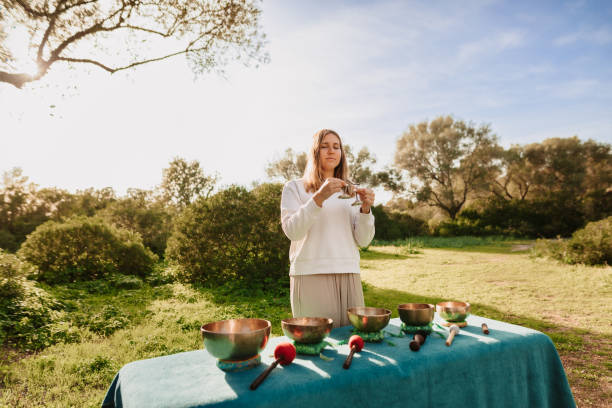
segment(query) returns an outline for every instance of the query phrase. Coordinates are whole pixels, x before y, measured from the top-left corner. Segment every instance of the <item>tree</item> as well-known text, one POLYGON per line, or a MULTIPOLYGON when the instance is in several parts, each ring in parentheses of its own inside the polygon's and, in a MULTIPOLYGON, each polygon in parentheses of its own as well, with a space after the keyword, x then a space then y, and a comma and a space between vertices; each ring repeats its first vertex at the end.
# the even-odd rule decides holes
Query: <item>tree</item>
POLYGON ((177 157, 170 162, 170 167, 163 170, 163 178, 161 186, 162 193, 167 201, 172 202, 182 208, 190 204, 199 197, 208 197, 214 188, 218 179, 218 175, 206 176, 204 173, 198 161, 188 162, 184 159, 177 157))
POLYGON ((529 159, 533 156, 533 152, 520 145, 514 145, 507 150, 501 152, 501 163, 499 171, 492 174, 491 191, 498 199, 507 200, 517 199, 522 201, 526 198, 537 179, 537 174, 538 166, 529 159))
POLYGON ((565 196, 577 201, 590 193, 603 192, 612 184, 612 154, 610 145, 589 140, 584 142, 575 136, 570 138, 549 138, 540 143, 534 143, 523 146, 513 146, 503 153, 502 166, 504 173, 495 177, 492 191, 497 197, 505 200, 549 197, 553 195, 565 196))
POLYGON ((20 88, 26 83, 42 78, 55 63, 94 65, 110 73, 126 70, 146 63, 158 61, 181 55, 186 57, 194 73, 199 74, 224 65, 232 58, 241 59, 247 64, 252 61, 267 62, 268 56, 263 50, 265 36, 259 30, 259 16, 261 12, 255 0, 160 0, 152 2, 137 0, 54 0, 44 1, 22 0, 0 0, 0 82, 6 82, 20 88), (27 51, 11 48, 8 27, 17 26, 26 28, 30 35, 27 47, 32 60, 36 66, 36 72, 29 73, 19 70, 22 63, 14 56, 27 51))
POLYGON ((453 220, 469 198, 474 193, 487 190, 491 174, 498 170, 497 160, 501 150, 497 143, 497 137, 491 134, 490 129, 486 124, 477 128, 462 121, 456 121, 449 116, 440 116, 429 123, 426 121, 412 126, 398 139, 394 162, 398 168, 407 172, 416 182, 412 188, 417 200, 442 209, 453 220))
POLYGON ((0 247, 10 251, 16 251, 27 235, 33 231, 37 226, 47 221, 50 210, 44 201, 41 201, 37 194, 37 186, 33 183, 28 183, 28 177, 24 176, 21 168, 16 167, 11 170, 4 173, 0 187, 0 247))
POLYGON ((296 153, 290 148, 285 150, 284 156, 277 160, 272 162, 269 162, 266 167, 266 174, 272 179, 279 179, 285 181, 296 179, 302 177, 307 164, 307 154, 304 152, 296 153))
MULTIPOLYGON (((401 173, 390 167, 376 173, 371 167, 376 164, 376 158, 365 146, 355 155, 351 146, 345 143, 344 149, 350 174, 349 177, 354 182, 371 187, 376 187, 382 185, 387 189, 394 192, 400 192, 403 188, 401 173)), ((307 154, 304 152, 295 153, 292 148, 288 148, 280 159, 268 163, 266 167, 266 173, 272 179, 284 181, 288 181, 302 177, 307 164, 307 154)))

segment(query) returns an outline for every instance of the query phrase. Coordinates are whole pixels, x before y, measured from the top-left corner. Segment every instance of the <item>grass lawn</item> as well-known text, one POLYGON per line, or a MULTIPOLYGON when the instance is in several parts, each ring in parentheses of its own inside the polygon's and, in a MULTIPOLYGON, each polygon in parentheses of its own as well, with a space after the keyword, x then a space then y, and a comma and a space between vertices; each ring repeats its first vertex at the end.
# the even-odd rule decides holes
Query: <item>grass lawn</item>
MULTIPOLYGON (((475 314, 526 326, 545 332, 552 338, 561 357, 579 407, 605 407, 612 401, 612 267, 602 268, 560 265, 553 261, 531 258, 528 251, 513 251, 517 244, 529 244, 524 242, 440 240, 435 242, 379 244, 362 253, 362 275, 367 305, 390 308, 397 317, 396 304, 415 301, 433 303, 443 300, 463 300, 471 302, 475 314)), ((270 319, 273 324, 273 334, 281 335, 280 320, 290 316, 288 292, 265 295, 198 289, 175 283, 155 287, 145 286, 137 289, 100 291, 94 284, 80 284, 56 287, 50 290, 73 310, 81 341, 73 344, 58 344, 36 354, 26 355, 5 349, 0 364, 0 406, 93 407, 99 405, 115 373, 125 364, 132 361, 201 348, 199 326, 205 322, 236 317, 257 317, 270 319), (123 315, 116 318, 129 324, 107 336, 101 336, 95 326, 87 326, 87 321, 99 319, 100 311, 111 305, 123 315)), ((107 319, 112 326, 114 317, 107 319)))

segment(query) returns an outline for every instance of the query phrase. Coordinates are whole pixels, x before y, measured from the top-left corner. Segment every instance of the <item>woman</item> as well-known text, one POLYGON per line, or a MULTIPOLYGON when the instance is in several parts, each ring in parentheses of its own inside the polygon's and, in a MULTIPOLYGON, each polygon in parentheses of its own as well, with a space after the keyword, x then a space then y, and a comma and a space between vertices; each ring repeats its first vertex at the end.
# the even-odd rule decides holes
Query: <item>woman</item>
POLYGON ((334 130, 322 129, 314 135, 306 169, 302 179, 291 181, 284 186, 281 202, 281 219, 283 231, 291 241, 290 252, 290 288, 293 317, 328 317, 333 319, 335 328, 349 324, 346 308, 365 305, 360 277, 358 246, 368 246, 374 235, 374 218, 371 211, 375 196, 373 190, 361 188, 356 190, 363 204, 359 207, 351 206, 353 200, 339 199, 338 195, 346 184, 348 173, 347 162, 340 137, 334 130))

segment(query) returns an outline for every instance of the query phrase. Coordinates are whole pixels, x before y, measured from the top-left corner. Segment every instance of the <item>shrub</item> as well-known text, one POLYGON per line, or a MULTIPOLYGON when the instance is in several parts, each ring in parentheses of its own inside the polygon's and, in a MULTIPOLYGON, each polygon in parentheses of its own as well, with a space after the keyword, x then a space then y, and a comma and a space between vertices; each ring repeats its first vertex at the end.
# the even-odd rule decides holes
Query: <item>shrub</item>
POLYGON ((585 217, 581 203, 576 201, 575 198, 560 193, 552 194, 530 200, 505 200, 494 198, 484 202, 481 210, 467 209, 460 213, 455 221, 445 223, 445 227, 449 235, 479 235, 502 234, 515 236, 540 237, 570 236, 577 229, 583 226, 585 222, 585 217))
POLYGON ((86 326, 88 327, 90 331, 103 336, 109 336, 117 330, 121 329, 127 326, 129 322, 129 317, 114 305, 106 305, 100 312, 88 318, 86 326))
POLYGON ((0 229, 0 248, 10 252, 15 252, 19 248, 19 244, 16 238, 12 233, 5 229, 0 229))
POLYGON ((98 216, 113 225, 139 233, 142 238, 143 244, 149 248, 159 256, 163 256, 171 229, 171 215, 161 203, 151 201, 143 192, 143 194, 126 198, 113 202, 96 214, 98 216))
POLYGON ((388 240, 403 239, 412 236, 425 235, 428 230, 426 223, 405 213, 387 210, 382 205, 378 205, 371 208, 375 219, 375 238, 381 240, 388 240))
POLYGON ((590 265, 607 264, 612 266, 612 216, 596 222, 587 223, 586 227, 575 232, 567 243, 568 251, 572 263, 584 263, 590 265))
POLYGON ((290 242, 283 234, 280 223, 280 199, 282 191, 282 184, 263 184, 248 192, 244 187, 232 186, 206 199, 200 199, 185 209, 175 222, 175 229, 169 240, 166 255, 169 261, 177 265, 177 276, 180 280, 207 284, 220 284, 233 279, 248 284, 252 287, 265 287, 288 284, 288 251, 290 242))
POLYGON ((595 222, 588 223, 585 228, 576 231, 569 240, 546 241, 538 240, 534 253, 540 256, 545 255, 569 264, 583 263, 589 265, 612 265, 612 216, 605 219, 595 222))
POLYGON ((60 341, 73 341, 75 334, 70 326, 62 321, 65 316, 61 309, 61 305, 42 289, 35 287, 33 282, 27 280, 26 276, 34 272, 34 266, 20 260, 14 255, 6 253, 0 250, 0 344, 7 345, 27 350, 38 350, 60 341))
POLYGON ((62 223, 50 221, 38 227, 26 240, 19 251, 21 257, 38 267, 36 279, 50 283, 58 283, 97 279, 112 273, 143 276, 148 274, 157 260, 157 256, 144 246, 138 234, 111 226, 99 219, 79 217, 68 220, 62 223))
POLYGON ((111 285, 115 288, 120 289, 129 289, 127 290, 136 289, 140 289, 143 285, 143 280, 135 276, 123 275, 111 275, 108 280, 111 285))

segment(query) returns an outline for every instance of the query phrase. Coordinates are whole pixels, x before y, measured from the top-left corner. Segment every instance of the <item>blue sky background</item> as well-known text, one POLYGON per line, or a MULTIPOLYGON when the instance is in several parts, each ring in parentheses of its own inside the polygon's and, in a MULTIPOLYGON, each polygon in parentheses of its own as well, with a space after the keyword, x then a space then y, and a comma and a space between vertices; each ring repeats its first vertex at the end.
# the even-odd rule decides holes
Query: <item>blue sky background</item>
POLYGON ((257 69, 234 64, 227 68, 226 79, 212 73, 196 80, 181 58, 148 65, 134 71, 111 76, 94 69, 68 70, 58 66, 42 81, 22 91, 0 83, 0 142, 0 172, 18 165, 37 184, 70 189, 111 186, 122 194, 128 187, 151 188, 161 181, 161 171, 175 155, 200 161, 207 172, 219 172, 222 184, 265 181, 265 163, 279 157, 287 147, 306 151, 314 132, 323 127, 336 129, 346 142, 357 148, 367 146, 383 165, 392 161, 396 141, 410 124, 448 114, 463 120, 490 124, 504 146, 537 142, 546 138, 574 136, 612 144, 612 1, 379 1, 296 1, 276 0, 263 2, 262 26, 268 37, 271 62, 257 69))

